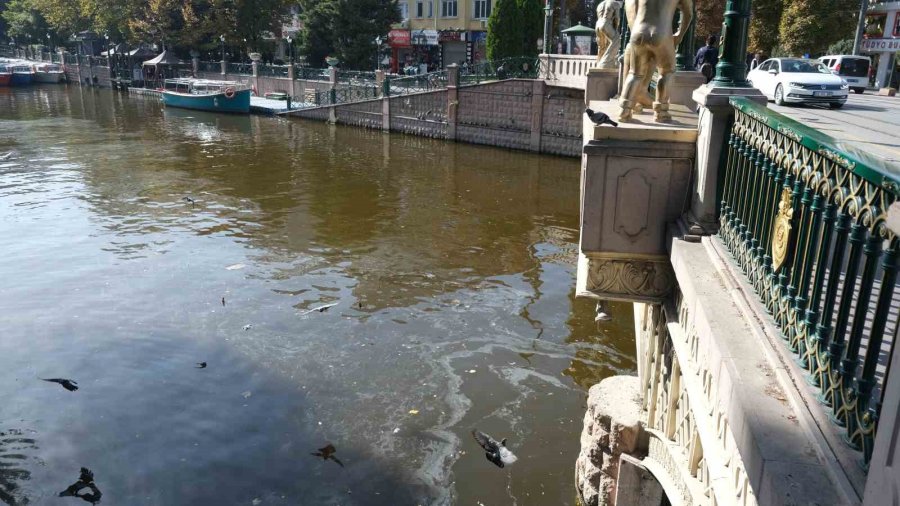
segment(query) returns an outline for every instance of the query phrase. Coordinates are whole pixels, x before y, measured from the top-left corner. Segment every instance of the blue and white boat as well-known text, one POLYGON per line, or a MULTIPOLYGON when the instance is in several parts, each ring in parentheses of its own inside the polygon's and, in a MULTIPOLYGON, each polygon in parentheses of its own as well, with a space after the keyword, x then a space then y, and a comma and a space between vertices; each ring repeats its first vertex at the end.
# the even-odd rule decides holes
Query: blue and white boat
POLYGON ((34 74, 33 66, 26 64, 14 64, 12 67, 12 71, 11 86, 29 85, 33 82, 34 74))
POLYGON ((250 106, 251 88, 247 84, 231 81, 221 81, 187 78, 165 80, 165 88, 162 92, 162 99, 165 106, 214 112, 242 113, 249 114, 250 106))

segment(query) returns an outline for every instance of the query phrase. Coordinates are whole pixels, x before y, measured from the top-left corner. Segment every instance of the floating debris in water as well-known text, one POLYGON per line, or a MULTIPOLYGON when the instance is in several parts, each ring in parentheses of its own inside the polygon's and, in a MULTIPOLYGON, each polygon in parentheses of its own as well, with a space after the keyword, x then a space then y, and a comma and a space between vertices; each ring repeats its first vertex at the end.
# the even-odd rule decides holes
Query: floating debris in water
POLYGON ((207 367, 207 362, 203 361, 205 362, 201 362, 197 363, 196 368, 198 368, 202 369, 207 367))
POLYGON ((252 328, 254 326, 251 324, 247 324, 243 326, 243 330, 247 331, 248 330, 252 328))
POLYGON ((607 313, 605 311, 601 303, 598 302, 596 306, 596 311, 595 322, 604 322, 612 320, 612 317, 607 313))
POLYGON ((250 391, 246 391, 241 394, 245 399, 252 397, 252 392, 250 391))
POLYGON ((195 200, 192 198, 188 196, 186 196, 181 199, 191 204, 192 206, 192 208, 195 204, 195 200))
POLYGON ((222 297, 221 302, 222 306, 224 307, 226 304, 225 297, 222 297))
POLYGON ((73 380, 68 379, 56 378, 52 378, 48 379, 40 378, 44 381, 50 382, 57 383, 64 387, 67 391, 74 391, 78 390, 77 382, 73 380))
POLYGON ((237 263, 237 264, 230 265, 226 267, 226 270, 238 270, 242 269, 246 267, 246 265, 241 263, 237 263))
POLYGON ((320 457, 324 460, 332 460, 344 468, 344 464, 335 456, 336 450, 335 446, 329 442, 325 447, 318 449, 317 452, 311 453, 312 456, 320 457))
POLYGON ((300 314, 302 316, 309 314, 313 312, 319 312, 321 313, 326 311, 332 307, 338 305, 338 301, 333 303, 327 304, 320 306, 312 308, 300 314))
POLYGON ((262 502, 262 500, 258 498, 254 498, 251 502, 251 503, 253 506, 257 506, 261 504, 262 502))
POLYGON ((411 409, 410 411, 409 409, 409 414, 413 415, 417 415, 419 414, 419 410, 415 409, 411 409))
POLYGON ((82 467, 80 470, 80 475, 78 480, 63 491, 59 493, 59 497, 77 497, 87 502, 94 504, 99 503, 102 496, 102 493, 94 482, 94 476, 92 471, 88 468, 82 467), (90 489, 82 494, 82 492, 85 488, 90 489))
POLYGON ((470 374, 475 374, 477 372, 476 369, 472 369, 467 371, 470 374))

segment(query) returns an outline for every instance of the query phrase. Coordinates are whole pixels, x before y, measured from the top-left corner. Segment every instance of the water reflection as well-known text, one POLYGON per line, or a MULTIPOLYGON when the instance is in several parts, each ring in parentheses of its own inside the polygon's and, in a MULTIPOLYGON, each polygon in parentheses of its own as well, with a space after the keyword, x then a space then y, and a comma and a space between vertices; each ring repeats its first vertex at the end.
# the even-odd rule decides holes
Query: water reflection
POLYGON ((17 397, 9 416, 38 417, 52 438, 44 479, 60 480, 83 462, 103 477, 103 499, 112 503, 189 504, 212 503, 321 504, 574 503, 571 479, 586 388, 603 377, 633 370, 630 306, 610 305, 614 321, 596 327, 592 301, 574 299, 574 263, 577 246, 578 162, 318 123, 256 117, 223 117, 163 110, 156 101, 73 87, 0 93, 0 143, 7 139, 22 155, 7 172, 0 172, 0 248, 0 272, 11 288, 0 295, 0 305, 9 309, 11 334, 0 342, 0 380, 66 375, 80 380, 77 397, 59 388, 13 392, 0 381, 0 395, 17 397), (501 480, 484 474, 486 462, 468 432, 474 426, 509 437, 519 461, 501 480))

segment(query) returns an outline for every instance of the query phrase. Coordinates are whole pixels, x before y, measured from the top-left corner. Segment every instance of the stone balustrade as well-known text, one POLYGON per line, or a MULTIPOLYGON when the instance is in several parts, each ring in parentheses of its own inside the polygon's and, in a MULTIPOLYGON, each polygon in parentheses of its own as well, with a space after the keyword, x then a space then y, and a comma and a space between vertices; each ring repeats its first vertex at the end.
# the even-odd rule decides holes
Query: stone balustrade
POLYGON ((598 68, 599 62, 595 55, 572 55, 540 54, 541 77, 552 85, 579 89, 583 90, 586 88, 588 71, 594 68, 598 68))

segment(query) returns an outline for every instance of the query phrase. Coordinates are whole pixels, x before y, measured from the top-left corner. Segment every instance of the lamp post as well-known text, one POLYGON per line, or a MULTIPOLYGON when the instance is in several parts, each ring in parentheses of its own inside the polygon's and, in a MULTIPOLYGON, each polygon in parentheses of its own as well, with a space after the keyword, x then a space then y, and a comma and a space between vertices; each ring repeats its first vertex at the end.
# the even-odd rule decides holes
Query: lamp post
POLYGON ((692 8, 692 19, 690 25, 686 30, 685 35, 677 49, 676 60, 676 70, 683 71, 691 71, 695 70, 694 61, 695 44, 694 40, 696 21, 696 4, 692 8))
POLYGON ((545 17, 543 41, 543 54, 550 54, 550 38, 552 27, 552 10, 553 12, 552 0, 546 0, 544 11, 545 13, 545 17))
POLYGON ((47 33, 46 36, 48 43, 49 53, 50 51, 51 57, 51 62, 52 60, 53 48, 51 42, 51 37, 49 33, 47 33))
POLYGON ((225 37, 223 33, 219 38, 221 45, 221 59, 224 63, 225 59, 225 37))
POLYGON ((289 63, 293 65, 293 49, 292 45, 293 39, 291 36, 286 36, 286 40, 288 44, 289 54, 289 63))
POLYGON ((747 71, 746 58, 751 0, 727 0, 725 11, 719 61, 716 67, 716 75, 713 81, 714 86, 719 86, 737 88, 747 88, 752 87, 746 77, 747 71))
POLYGON ((382 36, 377 36, 374 41, 375 45, 375 71, 379 70, 379 51, 383 40, 382 36))

